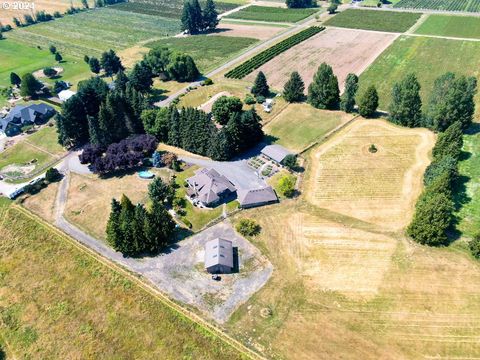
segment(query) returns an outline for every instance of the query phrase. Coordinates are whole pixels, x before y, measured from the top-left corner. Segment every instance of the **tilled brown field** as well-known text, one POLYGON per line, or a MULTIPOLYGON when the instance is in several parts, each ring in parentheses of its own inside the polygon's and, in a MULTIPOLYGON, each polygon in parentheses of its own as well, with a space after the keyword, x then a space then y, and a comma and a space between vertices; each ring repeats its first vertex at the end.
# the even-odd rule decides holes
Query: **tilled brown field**
POLYGON ((253 82, 259 70, 264 72, 270 85, 277 89, 281 89, 293 71, 298 71, 305 82, 306 86, 310 84, 319 65, 324 62, 332 66, 334 71, 338 78, 340 87, 342 90, 347 74, 352 73, 360 74, 396 39, 397 35, 359 30, 329 28, 308 40, 294 47, 265 64, 245 78, 253 82))
POLYGON ((266 40, 272 37, 281 31, 285 31, 285 28, 279 27, 259 25, 254 24, 250 25, 244 24, 237 24, 221 22, 217 28, 217 30, 211 35, 217 35, 235 37, 244 37, 253 38, 261 40, 266 40))

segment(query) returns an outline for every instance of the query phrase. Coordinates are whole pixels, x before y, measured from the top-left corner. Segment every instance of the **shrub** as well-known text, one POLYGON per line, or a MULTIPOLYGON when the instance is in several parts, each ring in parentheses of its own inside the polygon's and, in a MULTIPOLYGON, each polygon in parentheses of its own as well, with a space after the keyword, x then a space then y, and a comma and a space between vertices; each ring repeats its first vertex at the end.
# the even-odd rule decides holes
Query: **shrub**
POLYGON ((296 155, 290 154, 286 156, 282 163, 283 163, 283 165, 292 170, 293 170, 296 168, 297 164, 297 159, 296 155))
POLYGON ((60 180, 62 176, 60 172, 55 168, 49 168, 46 172, 45 176, 45 180, 49 183, 52 183, 60 180))
POLYGON ((51 78, 57 75, 57 71, 54 69, 50 67, 47 67, 43 69, 43 74, 49 78, 51 78))
POLYGON ((263 104, 266 100, 267 99, 263 96, 258 96, 257 95, 256 100, 258 104, 263 104))
POLYGON ((213 84, 213 80, 209 78, 207 78, 203 81, 203 85, 204 85, 208 86, 213 84))
POLYGON ((248 94, 245 96, 244 103, 248 105, 252 105, 256 103, 256 101, 254 97, 250 94, 248 94))
POLYGON ((289 198, 293 197, 295 193, 295 189, 296 177, 291 175, 285 175, 279 180, 278 185, 280 191, 285 197, 289 198))
POLYGON ((254 221, 255 220, 244 218, 246 219, 241 219, 239 223, 237 224, 236 229, 241 235, 246 236, 255 236, 259 234, 261 230, 261 228, 259 224, 254 221))
POLYGON ((477 233, 470 242, 469 245, 470 250, 472 254, 475 258, 480 259, 480 233, 477 233))

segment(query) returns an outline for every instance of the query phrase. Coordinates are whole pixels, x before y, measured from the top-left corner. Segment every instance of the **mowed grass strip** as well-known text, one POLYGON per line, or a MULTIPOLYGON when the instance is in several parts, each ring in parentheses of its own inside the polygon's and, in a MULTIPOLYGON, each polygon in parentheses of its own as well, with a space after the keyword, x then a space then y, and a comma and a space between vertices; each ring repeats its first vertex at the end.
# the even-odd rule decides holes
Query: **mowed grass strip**
POLYGON ((173 359, 241 359, 240 355, 225 343, 149 294, 121 274, 117 273, 78 249, 55 233, 15 209, 10 209, 0 227, 2 239, 0 274, 0 287, 2 298, 0 335, 6 340, 17 358, 28 358, 35 354, 34 358, 49 359, 98 358, 108 359, 121 358, 139 359, 144 358, 173 359))
MULTIPOLYGON (((0 87, 5 87, 10 86, 10 73, 14 72, 21 76, 26 73, 32 72, 46 67, 61 66, 64 70, 61 75, 61 80, 65 80, 74 83, 78 80, 88 77, 91 73, 88 69, 88 65, 78 58, 63 54, 64 60, 60 65, 55 61, 54 57, 48 50, 48 41, 41 50, 33 46, 16 41, 10 38, 18 30, 9 32, 9 38, 4 40, 0 41, 0 87)), ((43 78, 42 80, 53 84, 55 80, 43 78)))
POLYGON ((324 25, 357 29, 392 32, 397 32, 401 33, 405 32, 415 24, 422 14, 418 13, 398 12, 371 10, 361 10, 347 9, 331 18, 324 23, 324 25))
POLYGON ((353 116, 342 112, 319 110, 314 108, 307 104, 291 104, 263 128, 266 133, 274 138, 274 142, 284 146, 290 150, 296 152, 300 152, 308 146, 321 138, 336 127, 352 118, 353 116))
POLYGON ((293 23, 302 20, 319 11, 321 8, 300 9, 290 9, 277 7, 263 6, 254 6, 256 5, 239 10, 225 17, 227 18, 256 21, 279 22, 288 22, 293 23))
POLYGON ((180 22, 176 19, 168 19, 159 17, 116 10, 112 8, 101 8, 61 18, 47 23, 43 23, 12 31, 8 36, 22 42, 46 48, 52 43, 60 50, 83 58, 84 55, 97 55, 103 51, 111 49, 118 50, 130 47, 141 41, 168 36, 180 32, 180 22))
MULTIPOLYGON (((399 37, 360 77, 360 94, 370 85, 376 85, 379 95, 381 109, 387 110, 391 101, 391 94, 393 85, 409 73, 415 73, 422 87, 421 94, 424 104, 428 101, 435 79, 447 72, 453 72, 459 75, 466 75, 480 77, 480 42, 442 39, 423 37, 399 37)), ((480 104, 480 98, 477 94, 476 99, 477 108, 480 104)))
POLYGON ((187 53, 193 57, 200 71, 205 73, 219 66, 235 54, 257 43, 257 39, 242 37, 235 37, 198 35, 181 38, 168 38, 148 43, 146 46, 150 48, 160 47, 166 47, 174 51, 187 53))
POLYGON ((426 35, 447 36, 452 37, 467 38, 480 39, 480 18, 478 17, 455 16, 445 15, 430 15, 426 20, 415 32, 417 34, 426 35))

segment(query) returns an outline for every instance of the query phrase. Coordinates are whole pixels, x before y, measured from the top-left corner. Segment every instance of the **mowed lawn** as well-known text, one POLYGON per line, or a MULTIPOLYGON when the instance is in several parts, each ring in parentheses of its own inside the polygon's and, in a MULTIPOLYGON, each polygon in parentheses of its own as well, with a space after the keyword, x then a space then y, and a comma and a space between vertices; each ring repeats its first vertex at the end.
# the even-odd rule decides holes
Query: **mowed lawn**
POLYGON ((352 118, 353 115, 337 111, 332 111, 318 110, 307 104, 290 104, 278 115, 264 127, 265 134, 273 136, 274 142, 284 146, 295 153, 301 151, 336 127, 352 118))
POLYGON ((84 55, 97 55, 103 51, 111 49, 118 50, 130 47, 141 41, 168 36, 180 32, 180 22, 176 19, 169 19, 148 15, 116 10, 111 8, 103 8, 64 17, 50 22, 35 25, 13 31, 8 36, 20 41, 37 46, 38 45, 46 48, 53 43, 58 49, 83 58, 84 55))
POLYGON ((469 38, 480 39, 480 17, 476 17, 437 15, 430 15, 424 23, 416 30, 415 34, 429 35, 444 36, 464 38, 469 38))
POLYGON ((148 43, 146 46, 150 48, 161 47, 167 47, 172 50, 189 54, 193 57, 200 71, 205 73, 219 66, 237 53, 249 47, 258 42, 257 39, 242 37, 210 36, 203 35, 180 38, 168 38, 148 43))
POLYGON ((412 27, 420 17, 420 13, 397 12, 370 10, 361 10, 347 9, 331 18, 324 23, 325 25, 330 26, 369 30, 392 32, 398 32, 403 33, 412 27))
POLYGON ((320 8, 300 9, 291 9, 267 6, 250 6, 226 16, 226 18, 257 21, 278 22, 288 22, 292 23, 300 21, 321 10, 320 8))
MULTIPOLYGON (((64 238, 16 209, 10 209, 0 227, 3 245, 0 250, 0 290, 2 296, 0 337, 6 341, 16 358, 61 359, 140 359, 144 358, 169 359, 241 359, 240 355, 227 344, 150 294, 129 279, 76 248, 64 238)), ((2 220, 8 203, 0 200, 0 215, 2 220)))
MULTIPOLYGON (((16 32, 13 31, 8 33, 9 38, 4 40, 0 41, 0 87, 5 87, 10 86, 10 73, 15 71, 19 76, 47 67, 60 66, 65 70, 61 75, 61 79, 75 83, 80 80, 89 76, 90 72, 87 65, 80 59, 69 55, 63 54, 64 60, 60 65, 54 60, 54 56, 48 51, 48 43, 40 49, 33 46, 18 42, 10 38, 16 32)), ((53 84, 54 80, 41 79, 53 84)))
POLYGON ((41 148, 46 151, 54 155, 59 155, 66 151, 58 142, 58 135, 56 126, 46 126, 41 129, 28 137, 27 142, 41 148))
POLYGON ((459 165, 459 171, 460 175, 457 184, 457 201, 459 208, 457 213, 458 221, 457 229, 464 235, 468 237, 472 237, 480 231, 480 155, 479 151, 480 145, 480 134, 468 134, 464 136, 464 148, 463 146, 464 156, 459 165))
MULTIPOLYGON (((425 104, 433 86, 434 80, 443 74, 450 71, 458 74, 480 77, 480 42, 442 39, 423 37, 400 37, 360 76, 360 93, 370 85, 376 85, 380 99, 380 108, 387 110, 391 100, 392 86, 410 72, 416 73, 422 87, 421 92, 422 98, 425 104)), ((480 98, 477 94, 476 100, 477 108, 480 104, 480 98)))

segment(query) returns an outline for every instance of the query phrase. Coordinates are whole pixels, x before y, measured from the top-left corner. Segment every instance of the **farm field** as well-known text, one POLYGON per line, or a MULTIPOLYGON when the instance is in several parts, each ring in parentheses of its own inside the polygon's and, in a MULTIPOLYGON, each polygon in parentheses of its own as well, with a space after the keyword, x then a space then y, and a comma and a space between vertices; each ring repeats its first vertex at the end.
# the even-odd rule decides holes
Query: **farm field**
POLYGON ((415 32, 416 34, 454 37, 480 39, 480 18, 476 17, 437 15, 428 15, 427 19, 415 32))
MULTIPOLYGON (((183 2, 182 0, 134 0, 128 2, 120 3, 112 6, 113 9, 134 13, 152 15, 176 19, 180 19, 182 14, 183 2)), ((227 0, 225 1, 215 1, 216 8, 219 14, 226 12, 246 3, 244 0, 227 0)), ((202 8, 205 6, 205 0, 199 1, 202 8)))
POLYGON ((197 35, 199 36, 181 37, 174 37, 156 41, 144 45, 149 48, 162 47, 167 47, 173 51, 187 53, 192 56, 199 69, 202 73, 206 73, 216 68, 238 53, 257 43, 257 39, 242 37, 236 37, 197 35))
POLYGON ((371 223, 390 230, 399 230, 407 225, 413 213, 415 201, 422 189, 422 175, 430 160, 428 155, 435 142, 434 134, 424 129, 405 129, 380 120, 356 120, 317 149, 311 155, 311 174, 305 189, 307 199, 314 205, 371 223), (374 144, 378 151, 372 154, 368 148, 374 144))
POLYGON ((351 119, 353 115, 335 111, 318 110, 307 104, 289 104, 285 109, 264 127, 265 133, 277 139, 273 141, 283 146, 296 153, 300 152, 308 146, 341 124, 346 122, 351 119))
POLYGON ((217 27, 217 29, 213 36, 218 35, 230 37, 241 37, 254 38, 260 40, 266 40, 274 36, 280 32, 285 30, 285 27, 271 26, 264 24, 258 25, 256 23, 254 27, 252 23, 243 23, 235 22, 221 21, 217 27))
POLYGON ((266 6, 259 6, 253 5, 235 12, 226 16, 226 18, 256 21, 277 22, 281 22, 294 23, 304 19, 320 11, 320 8, 300 9, 290 9, 278 7, 266 6))
POLYGON ((2 326, 0 330, 1 337, 6 340, 16 358, 26 358, 33 354, 40 358, 114 358, 118 357, 141 358, 147 354, 156 358, 169 359, 184 358, 215 359, 222 358, 241 359, 240 355, 225 343, 172 309, 130 280, 81 251, 59 235, 18 210, 12 208, 4 215, 8 203, 2 202, 2 216, 5 220, 0 226, 3 242, 0 251, 2 258, 0 289, 2 293, 2 326))
MULTIPOLYGON (((45 11, 48 13, 52 14, 56 11, 60 11, 62 13, 72 6, 79 8, 83 8, 81 0, 37 0, 34 2, 35 6, 35 11, 45 11)), ((16 17, 22 20, 25 14, 29 14, 31 13, 30 9, 26 10, 19 10, 13 9, 13 5, 10 9, 3 9, 0 13, 0 22, 4 25, 9 24, 13 26, 13 17, 16 17)), ((94 1, 90 0, 88 2, 90 6, 93 6, 94 1)))
POLYGON ((457 198, 457 203, 462 206, 456 214, 459 220, 457 228, 464 236, 471 238, 478 233, 480 221, 480 155, 478 151, 480 144, 480 134, 472 132, 468 133, 464 136, 464 155, 459 164, 459 175, 458 188, 460 192, 466 194, 461 198, 457 198))
POLYGON ((387 11, 365 10, 360 10, 348 9, 341 12, 328 20, 324 24, 327 26, 344 27, 358 29, 403 33, 413 26, 420 17, 420 13, 393 12, 387 11))
MULTIPOLYGON (((14 72, 21 76, 28 72, 32 72, 50 66, 60 66, 55 61, 53 56, 48 50, 48 43, 40 50, 32 46, 18 42, 9 37, 16 31, 11 31, 8 39, 0 41, 0 87, 5 87, 10 86, 10 73, 14 72)), ((87 65, 81 59, 63 53, 64 61, 60 65, 64 70, 61 76, 61 80, 69 81, 75 84, 79 80, 86 78, 91 75, 87 65)), ((53 84, 54 80, 44 78, 43 81, 53 84)))
MULTIPOLYGON (((380 99, 380 109, 388 109, 393 85, 411 71, 416 74, 422 87, 421 91, 422 99, 425 104, 431 91, 435 79, 446 72, 450 71, 459 75, 463 74, 479 78, 480 56, 480 42, 455 40, 421 37, 400 37, 387 49, 376 60, 360 77, 360 93, 369 85, 376 85, 380 99)), ((480 98, 477 94, 476 99, 477 107, 480 103, 480 98)), ((477 108, 477 119, 479 115, 477 108)))
POLYGON ((480 12, 480 2, 477 0, 401 0, 393 6, 396 8, 419 9, 425 9, 434 10, 453 11, 480 12))
POLYGON ((158 38, 171 35, 180 32, 179 20, 141 14, 135 14, 110 8, 102 8, 69 16, 49 22, 38 24, 10 32, 8 36, 17 41, 46 48, 53 43, 59 50, 83 58, 84 55, 98 55, 102 52, 109 49, 119 50, 130 47, 139 42, 154 38, 158 38))
POLYGON ((338 78, 341 90, 348 73, 360 73, 372 63, 398 36, 394 34, 385 34, 347 29, 336 29, 328 28, 317 35, 279 55, 246 77, 247 81, 253 82, 258 72, 263 70, 269 83, 274 89, 282 89, 293 70, 299 72, 308 88, 319 65, 324 62, 332 66, 335 74, 338 78), (364 49, 369 49, 368 53, 364 49))

